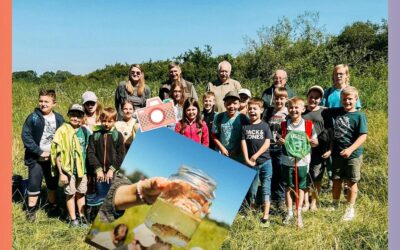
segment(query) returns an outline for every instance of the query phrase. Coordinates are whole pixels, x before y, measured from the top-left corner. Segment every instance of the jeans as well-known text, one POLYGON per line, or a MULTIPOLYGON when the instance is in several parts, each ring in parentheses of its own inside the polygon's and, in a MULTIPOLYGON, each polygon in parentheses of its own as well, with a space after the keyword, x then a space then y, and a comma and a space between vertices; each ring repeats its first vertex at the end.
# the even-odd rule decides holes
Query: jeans
POLYGON ((252 183, 249 191, 250 201, 251 204, 255 203, 258 187, 258 181, 260 180, 261 184, 262 196, 262 202, 268 202, 270 201, 271 189, 271 180, 273 171, 272 167, 272 163, 271 159, 270 159, 260 165, 256 166, 257 173, 252 183))
POLYGON ((276 149, 270 149, 270 157, 271 155, 273 173, 271 183, 271 199, 276 202, 284 202, 285 200, 285 188, 283 178, 283 171, 281 162, 282 154, 282 150, 283 149, 280 148, 276 149))

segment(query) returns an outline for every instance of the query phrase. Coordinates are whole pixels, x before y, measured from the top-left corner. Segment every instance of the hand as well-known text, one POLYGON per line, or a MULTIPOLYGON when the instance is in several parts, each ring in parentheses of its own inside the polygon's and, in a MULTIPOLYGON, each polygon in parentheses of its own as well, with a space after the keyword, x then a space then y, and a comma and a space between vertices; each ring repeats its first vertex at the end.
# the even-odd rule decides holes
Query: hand
POLYGON ((44 152, 40 155, 44 160, 48 160, 50 155, 50 152, 44 152))
POLYGON ((285 143, 285 139, 281 138, 276 142, 280 145, 284 145, 285 143))
POLYGON ((96 173, 97 178, 96 176, 97 183, 98 182, 104 182, 105 180, 105 176, 102 170, 98 171, 96 173))
POLYGON ((246 162, 249 166, 253 167, 256 166, 256 162, 250 159, 251 160, 246 160, 246 162))
POLYGON ((255 163, 257 159, 257 156, 256 158, 253 154, 253 156, 251 156, 250 160, 249 158, 250 161, 255 163))
POLYGON ((329 150, 325 152, 321 157, 324 159, 326 159, 330 157, 331 155, 331 150, 329 150))
POLYGON ((229 151, 225 148, 223 148, 220 150, 222 154, 229 157, 229 151))
POLYGON ((110 169, 109 169, 106 174, 105 177, 104 177, 106 182, 109 183, 111 182, 113 178, 113 174, 114 172, 110 169))
POLYGON ((68 178, 66 175, 61 173, 59 177, 59 183, 63 183, 61 184, 66 185, 69 183, 68 178))
POLYGON ((314 138, 315 139, 310 139, 309 141, 311 145, 311 147, 315 147, 318 146, 318 140, 314 138))
POLYGON ((343 150, 340 152, 340 155, 344 157, 345 158, 349 158, 353 151, 351 149, 347 148, 343 150))
POLYGON ((171 189, 171 185, 169 181, 166 179, 162 177, 155 177, 153 178, 148 179, 141 181, 140 180, 140 185, 141 193, 143 197, 144 200, 151 204, 154 203, 157 198, 160 194, 161 192, 166 191, 171 189))

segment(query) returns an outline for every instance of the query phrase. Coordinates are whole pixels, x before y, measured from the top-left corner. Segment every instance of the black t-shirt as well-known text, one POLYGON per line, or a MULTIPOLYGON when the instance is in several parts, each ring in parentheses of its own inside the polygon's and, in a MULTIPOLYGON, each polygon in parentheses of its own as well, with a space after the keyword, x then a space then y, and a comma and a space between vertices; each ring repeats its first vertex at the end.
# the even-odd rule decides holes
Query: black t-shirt
POLYGON ((214 149, 215 149, 215 144, 211 137, 212 133, 211 134, 213 122, 214 121, 214 117, 216 114, 217 113, 213 111, 208 113, 204 109, 202 113, 202 118, 205 122, 207 125, 209 133, 209 148, 214 149))
MULTIPOLYGON (((258 124, 243 125, 242 130, 242 140, 246 140, 248 151, 249 158, 257 152, 262 146, 265 142, 266 139, 271 139, 272 137, 270 129, 267 123, 266 123, 262 121, 258 124)), ((256 161, 256 165, 259 165, 270 159, 269 149, 263 153, 263 154, 258 157, 256 161)))

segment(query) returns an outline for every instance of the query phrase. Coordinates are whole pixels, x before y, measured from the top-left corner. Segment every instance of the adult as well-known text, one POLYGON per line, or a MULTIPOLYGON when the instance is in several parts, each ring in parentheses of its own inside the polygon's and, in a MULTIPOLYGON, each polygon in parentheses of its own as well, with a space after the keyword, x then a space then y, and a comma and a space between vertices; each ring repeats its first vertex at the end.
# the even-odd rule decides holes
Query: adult
POLYGON ((242 87, 238 81, 230 78, 231 71, 232 67, 228 61, 223 61, 218 64, 218 79, 208 83, 207 87, 207 91, 214 92, 215 96, 215 111, 219 113, 226 111, 223 99, 228 92, 233 91, 239 91, 242 87))
POLYGON ((122 120, 123 115, 122 108, 122 103, 126 100, 131 101, 134 105, 134 109, 142 108, 146 106, 146 100, 151 97, 151 92, 149 87, 145 84, 144 73, 139 64, 132 64, 129 69, 129 76, 127 81, 120 82, 116 90, 115 95, 115 105, 118 115, 118 120, 122 120))
POLYGON ((287 74, 285 70, 279 69, 277 70, 276 70, 273 76, 273 84, 262 93, 262 99, 264 102, 264 107, 265 111, 268 108, 273 108, 274 106, 273 100, 274 98, 274 90, 277 88, 281 87, 285 87, 287 91, 289 99, 295 95, 292 89, 291 90, 287 84, 287 74))
MULTIPOLYGON (((329 108, 333 108, 342 107, 341 99, 341 92, 345 87, 350 86, 350 74, 348 65, 344 64, 340 64, 335 66, 333 70, 332 75, 333 86, 325 90, 325 93, 321 105, 326 107, 329 108)), ((361 108, 361 104, 360 99, 357 99, 356 105, 356 109, 360 109, 361 108)))
POLYGON ((182 77, 182 71, 180 66, 179 63, 175 62, 171 62, 168 67, 169 69, 169 78, 167 81, 163 82, 159 90, 159 97, 160 97, 162 101, 170 97, 170 92, 172 84, 176 81, 179 81, 182 85, 185 93, 185 97, 187 98, 192 97, 197 101, 198 100, 198 96, 193 83, 186 80, 182 77))

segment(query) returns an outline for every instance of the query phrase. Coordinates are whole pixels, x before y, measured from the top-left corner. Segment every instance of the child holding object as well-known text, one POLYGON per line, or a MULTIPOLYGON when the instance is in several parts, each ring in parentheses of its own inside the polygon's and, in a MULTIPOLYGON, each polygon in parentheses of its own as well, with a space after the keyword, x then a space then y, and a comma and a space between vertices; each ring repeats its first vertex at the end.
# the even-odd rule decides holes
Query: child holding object
POLYGON ((209 133, 208 128, 205 122, 201 120, 199 104, 193 97, 187 99, 184 103, 183 108, 183 116, 181 120, 176 124, 175 131, 194 141, 202 144, 207 147, 209 146, 209 133))
POLYGON ((250 197, 250 204, 254 207, 256 195, 258 187, 258 179, 260 179, 262 190, 262 197, 264 206, 263 215, 261 219, 261 225, 264 227, 269 227, 269 220, 270 198, 271 190, 272 164, 269 153, 270 140, 272 136, 268 124, 267 124, 261 120, 261 116, 263 109, 263 101, 258 98, 253 98, 248 101, 248 114, 250 121, 250 125, 244 125, 242 129, 242 137, 241 144, 244 157, 247 164, 257 170, 257 173, 249 191, 250 197))
POLYGON ((25 149, 25 154, 24 158, 25 164, 28 168, 28 207, 26 211, 27 220, 33 222, 36 218, 37 203, 40 194, 42 181, 44 176, 48 192, 48 200, 50 207, 49 213, 57 210, 56 201, 57 177, 53 177, 51 173, 50 157, 51 143, 57 128, 59 128, 64 122, 63 118, 59 113, 52 111, 56 104, 56 94, 54 90, 41 90, 39 93, 38 106, 25 120, 22 130, 22 139, 25 149))
POLYGON ((58 173, 59 177, 59 184, 63 185, 66 196, 66 204, 70 219, 70 226, 75 227, 88 224, 84 215, 85 195, 87 188, 87 182, 85 161, 86 159, 86 150, 89 138, 89 134, 85 127, 80 126, 84 116, 84 110, 82 106, 78 104, 72 104, 68 111, 69 123, 64 123, 56 132, 51 147, 51 158, 53 174, 58 173), (76 204, 78 209, 79 221, 76 217, 75 208, 76 204))
POLYGON ((333 188, 332 192, 334 209, 338 208, 343 179, 346 182, 349 188, 347 191, 347 206, 346 211, 342 219, 345 221, 350 221, 354 219, 355 215, 355 204, 357 196, 358 188, 357 184, 360 179, 360 170, 362 163, 363 149, 362 145, 366 140, 368 131, 366 115, 356 109, 356 105, 358 98, 358 91, 355 87, 349 86, 341 92, 341 100, 343 107, 329 110, 329 117, 328 121, 334 121, 329 127, 333 127, 333 137, 331 149, 333 174, 333 188))
MULTIPOLYGON (((303 227, 303 222, 301 214, 301 205, 297 205, 303 203, 304 197, 304 191, 307 187, 307 181, 308 167, 311 157, 310 153, 299 159, 289 154, 285 144, 286 136, 292 131, 305 131, 312 148, 318 145, 317 135, 314 127, 311 121, 302 118, 302 114, 305 110, 304 100, 298 97, 294 97, 289 100, 289 118, 286 122, 282 122, 280 133, 281 137, 278 141, 279 144, 283 146, 283 154, 282 161, 285 186, 286 188, 285 193, 287 210, 287 214, 283 222, 285 224, 289 224, 294 217, 292 206, 292 200, 291 193, 294 188, 299 190, 298 202, 296 202, 297 208, 297 227, 303 227), (298 178, 298 185, 296 188, 295 186, 296 178, 298 178), (295 171, 297 172, 297 176, 295 175, 295 171)), ((303 143, 299 141, 298 143, 303 143)))
POLYGON ((134 106, 132 102, 128 100, 127 100, 122 103, 122 110, 123 116, 121 121, 117 121, 115 124, 115 128, 122 134, 124 139, 125 151, 127 152, 131 144, 134 139, 139 128, 139 125, 135 118, 133 118, 134 110, 135 112, 134 106))
POLYGON ((96 177, 96 191, 99 196, 96 202, 100 205, 102 203, 117 170, 119 170, 125 154, 125 149, 123 141, 124 140, 122 134, 115 129, 114 125, 117 118, 117 111, 113 108, 109 107, 104 109, 100 115, 100 120, 102 125, 100 129, 94 132, 90 138, 87 152, 88 162, 88 172, 96 177))

